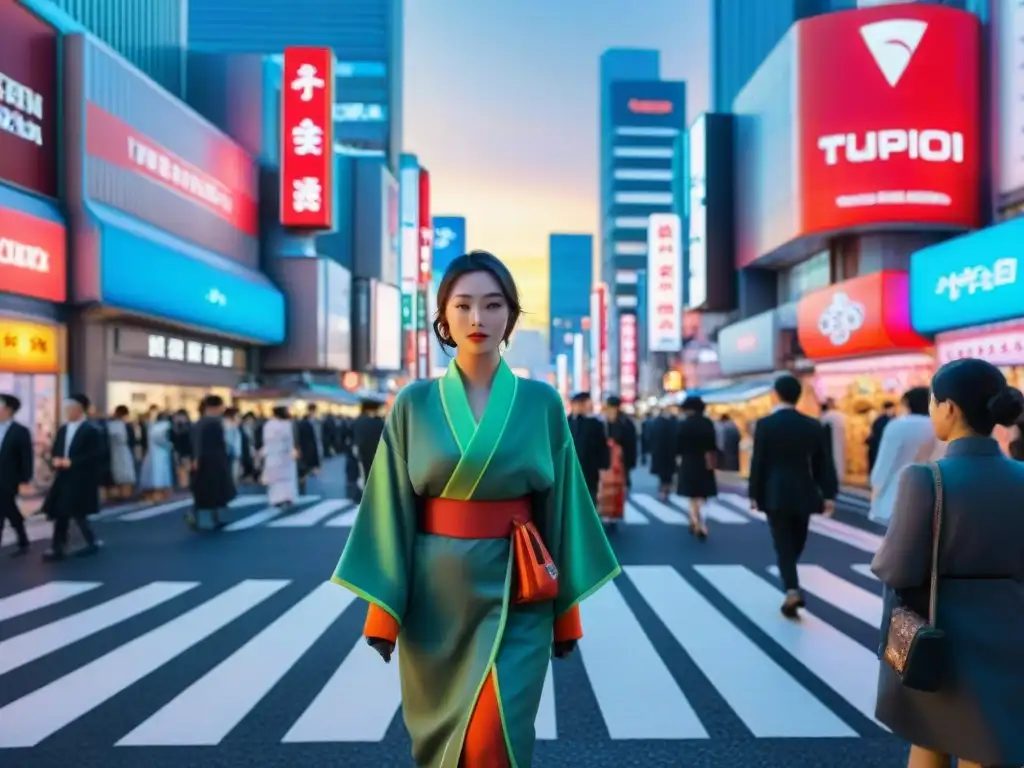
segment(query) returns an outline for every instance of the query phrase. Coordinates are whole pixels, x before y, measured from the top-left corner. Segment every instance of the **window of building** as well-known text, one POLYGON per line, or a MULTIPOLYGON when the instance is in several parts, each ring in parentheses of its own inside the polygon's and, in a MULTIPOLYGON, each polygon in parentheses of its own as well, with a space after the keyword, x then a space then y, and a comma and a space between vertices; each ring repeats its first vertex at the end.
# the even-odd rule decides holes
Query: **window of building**
POLYGON ((615 147, 613 151, 614 157, 621 158, 648 158, 669 159, 674 156, 674 152, 672 148, 656 147, 615 147))
POLYGON ((616 192, 614 198, 615 204, 632 205, 671 205, 673 202, 673 196, 671 192, 616 192))
POLYGON ((627 217, 616 217, 614 220, 614 226, 618 229, 641 229, 646 230, 648 227, 648 218, 641 216, 627 217))
POLYGON ((636 285, 638 282, 638 277, 635 271, 625 270, 617 270, 615 274, 615 281, 617 285, 636 285))
POLYGON ((796 301, 809 292, 826 287, 831 284, 831 252, 826 250, 818 253, 803 262, 799 263, 780 273, 778 277, 778 300, 780 304, 796 301))
POLYGON ((647 242, 616 241, 614 247, 615 255, 622 256, 645 256, 647 253, 647 242))
POLYGON ((656 181, 671 182, 673 179, 673 174, 671 170, 663 169, 623 168, 617 168, 614 172, 614 177, 616 180, 629 181, 656 181))

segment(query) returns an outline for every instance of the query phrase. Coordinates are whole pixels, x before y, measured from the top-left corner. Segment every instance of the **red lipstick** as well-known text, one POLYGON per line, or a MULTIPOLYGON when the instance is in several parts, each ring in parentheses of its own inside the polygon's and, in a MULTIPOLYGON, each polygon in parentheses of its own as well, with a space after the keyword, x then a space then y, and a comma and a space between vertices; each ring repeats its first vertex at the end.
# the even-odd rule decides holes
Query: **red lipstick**
POLYGON ((487 339, 488 335, 484 333, 476 333, 468 334, 468 338, 473 341, 478 342, 487 339))

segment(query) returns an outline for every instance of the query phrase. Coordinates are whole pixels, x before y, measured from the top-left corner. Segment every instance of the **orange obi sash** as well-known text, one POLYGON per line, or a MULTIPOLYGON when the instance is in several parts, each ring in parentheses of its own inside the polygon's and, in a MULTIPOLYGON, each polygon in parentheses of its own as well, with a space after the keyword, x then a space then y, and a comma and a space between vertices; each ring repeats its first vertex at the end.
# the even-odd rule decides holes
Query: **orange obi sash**
POLYGON ((514 499, 492 501, 460 500, 441 498, 426 498, 421 519, 421 529, 426 534, 467 539, 488 539, 511 538, 515 572, 515 603, 533 603, 553 600, 558 594, 558 571, 532 519, 532 502, 529 496, 514 499))

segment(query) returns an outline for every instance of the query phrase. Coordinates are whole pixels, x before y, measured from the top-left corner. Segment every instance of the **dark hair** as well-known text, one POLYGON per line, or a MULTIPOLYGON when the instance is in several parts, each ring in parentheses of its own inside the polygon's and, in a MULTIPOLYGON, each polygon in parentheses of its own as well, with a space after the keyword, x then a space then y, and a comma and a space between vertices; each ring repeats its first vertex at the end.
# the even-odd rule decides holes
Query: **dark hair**
POLYGON ((290 412, 288 407, 284 406, 276 406, 272 409, 272 413, 275 418, 285 420, 290 419, 290 412))
POLYGON ((960 408, 967 426, 976 433, 983 436, 989 436, 996 425, 1010 426, 1016 423, 1024 411, 1024 397, 1018 389, 1008 386, 1005 377, 997 367, 981 359, 965 358, 948 363, 940 368, 933 378, 931 391, 937 403, 952 401, 960 408))
POLYGON ((704 413, 706 407, 704 401, 698 396, 687 396, 681 405, 681 409, 686 412, 690 412, 699 415, 704 413))
POLYGON ((590 391, 586 392, 580 392, 573 395, 570 402, 577 403, 584 403, 592 399, 590 391))
POLYGON ((233 418, 237 417, 239 413, 239 409, 233 406, 225 409, 225 414, 224 412, 225 417, 229 418, 233 418))
POLYGON ((114 418, 122 418, 130 414, 128 407, 122 404, 115 407, 113 414, 114 418))
POLYGON ((931 395, 931 390, 927 387, 921 386, 919 387, 914 387, 906 391, 902 397, 902 402, 911 414, 920 415, 928 415, 931 395))
POLYGON ((774 391, 782 402, 789 405, 796 405, 800 399, 803 389, 801 382, 795 376, 788 374, 784 374, 776 379, 773 385, 774 391))
POLYGON ((221 407, 225 404, 223 400, 219 395, 213 394, 205 396, 201 402, 200 407, 201 412, 208 409, 221 407))
POLYGON ((453 260, 446 270, 437 291, 436 302, 437 307, 435 318, 432 325, 435 336, 443 348, 455 348, 457 345, 451 337, 446 316, 446 306, 456 282, 464 275, 476 272, 487 272, 496 280, 509 307, 509 320, 501 341, 507 345, 510 337, 523 312, 520 303, 518 289, 510 271, 504 263, 493 254, 480 250, 474 250, 453 260))

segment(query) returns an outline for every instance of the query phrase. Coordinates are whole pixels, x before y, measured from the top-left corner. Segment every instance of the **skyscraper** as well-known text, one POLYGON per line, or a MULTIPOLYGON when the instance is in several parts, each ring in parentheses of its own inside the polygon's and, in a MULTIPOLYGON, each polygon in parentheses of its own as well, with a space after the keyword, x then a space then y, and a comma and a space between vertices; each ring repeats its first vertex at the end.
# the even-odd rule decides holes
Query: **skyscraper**
POLYGON ((326 3, 321 0, 189 0, 188 32, 190 49, 201 52, 280 54, 287 46, 326 46, 333 49, 336 57, 335 138, 338 151, 355 154, 383 154, 394 171, 402 145, 403 0, 336 0, 326 3))
POLYGON ((550 323, 549 332, 550 358, 553 363, 558 354, 567 354, 572 359, 573 336, 584 332, 584 319, 589 317, 593 266, 593 239, 591 235, 579 234, 550 234, 549 239, 548 261, 549 271, 549 305, 550 323))

